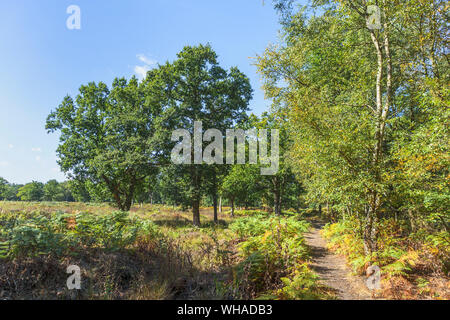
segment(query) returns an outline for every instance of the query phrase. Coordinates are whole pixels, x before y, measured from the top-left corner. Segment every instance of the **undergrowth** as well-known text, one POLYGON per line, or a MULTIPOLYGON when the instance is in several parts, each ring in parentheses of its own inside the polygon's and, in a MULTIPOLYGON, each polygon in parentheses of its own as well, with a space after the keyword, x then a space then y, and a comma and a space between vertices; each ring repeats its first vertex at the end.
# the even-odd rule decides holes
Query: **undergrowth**
POLYGON ((449 299, 448 265, 450 249, 448 244, 449 236, 448 232, 444 232, 432 234, 421 234, 415 233, 408 235, 401 224, 392 219, 387 219, 381 222, 377 245, 378 251, 371 255, 365 255, 362 237, 362 227, 358 219, 349 219, 340 222, 326 225, 322 232, 328 242, 328 247, 337 253, 344 255, 356 274, 363 274, 369 265, 377 265, 381 268, 382 281, 380 295, 386 298, 402 299, 429 298, 438 299, 442 298, 449 299))
POLYGON ((234 270, 234 279, 237 292, 244 299, 254 298, 265 299, 319 299, 325 297, 325 292, 319 284, 317 277, 311 270, 307 263, 309 253, 303 235, 309 228, 309 224, 303 220, 299 220, 294 217, 285 218, 279 217, 269 217, 261 216, 241 217, 231 224, 230 228, 242 240, 238 246, 238 251, 241 261, 234 270))

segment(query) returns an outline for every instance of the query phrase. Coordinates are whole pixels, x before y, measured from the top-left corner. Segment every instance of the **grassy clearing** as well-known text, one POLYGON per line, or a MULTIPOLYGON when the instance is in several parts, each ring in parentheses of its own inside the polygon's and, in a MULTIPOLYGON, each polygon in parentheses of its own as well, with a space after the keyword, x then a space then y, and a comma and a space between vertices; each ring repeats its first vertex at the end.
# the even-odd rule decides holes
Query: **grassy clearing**
POLYGON ((213 221, 211 208, 203 208, 201 212, 203 224, 200 228, 191 226, 191 214, 171 207, 156 205, 135 206, 129 213, 120 212, 105 204, 0 202, 0 298, 5 299, 236 299, 270 298, 275 299, 311 299, 326 298, 326 291, 318 285, 315 276, 308 267, 309 254, 302 235, 308 228, 308 224, 292 214, 279 219, 260 211, 237 211, 235 219, 224 213, 217 225, 213 221), (66 287, 66 268, 70 265, 78 265, 82 271, 82 288, 75 297, 66 287))

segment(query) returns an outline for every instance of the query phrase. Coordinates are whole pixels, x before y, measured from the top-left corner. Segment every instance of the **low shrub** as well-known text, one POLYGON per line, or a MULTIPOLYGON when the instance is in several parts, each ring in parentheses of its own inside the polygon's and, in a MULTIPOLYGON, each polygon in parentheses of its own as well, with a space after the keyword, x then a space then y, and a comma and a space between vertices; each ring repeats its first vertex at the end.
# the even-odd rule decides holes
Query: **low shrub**
POLYGON ((307 265, 307 261, 309 257, 308 249, 303 238, 303 233, 309 229, 309 224, 294 217, 277 217, 253 216, 238 219, 229 226, 243 241, 238 245, 238 251, 242 260, 234 270, 235 284, 243 298, 258 298, 297 299, 306 299, 319 296, 317 278, 307 265))
MULTIPOLYGON (((372 264, 380 267, 384 289, 382 294, 389 298, 403 298, 427 293, 429 297, 432 292, 423 289, 426 280, 416 282, 417 275, 426 275, 430 278, 439 274, 445 278, 448 274, 449 249, 448 242, 449 236, 447 231, 433 234, 407 234, 401 224, 393 219, 386 219, 380 222, 377 246, 379 250, 371 255, 364 255, 363 240, 361 234, 361 223, 356 219, 348 219, 340 222, 326 225, 322 232, 328 242, 328 247, 332 250, 345 256, 348 262, 352 266, 355 273, 364 274, 368 266, 372 264), (397 295, 401 291, 402 295, 397 295)), ((434 291, 433 297, 441 295, 434 291)))
POLYGON ((136 241, 137 237, 150 234, 157 236, 158 228, 152 221, 132 218, 125 212, 116 211, 108 215, 95 215, 88 213, 79 213, 75 215, 58 212, 50 216, 39 213, 29 216, 29 214, 13 216, 5 215, 0 216, 0 255, 4 258, 12 258, 22 256, 33 256, 47 254, 75 254, 80 248, 93 247, 101 247, 112 251, 130 246, 136 241))

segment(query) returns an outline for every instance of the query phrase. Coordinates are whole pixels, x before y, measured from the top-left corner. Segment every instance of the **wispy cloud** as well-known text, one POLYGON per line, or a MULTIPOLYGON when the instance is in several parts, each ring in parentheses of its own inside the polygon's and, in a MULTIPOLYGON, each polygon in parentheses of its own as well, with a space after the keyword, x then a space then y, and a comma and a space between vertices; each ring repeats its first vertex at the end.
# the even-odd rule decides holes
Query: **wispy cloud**
POLYGON ((137 57, 140 61, 144 63, 144 65, 137 65, 134 67, 134 71, 137 76, 141 80, 145 78, 147 73, 151 68, 157 64, 156 60, 150 58, 143 54, 138 54, 137 57))
POLYGON ((13 144, 9 144, 8 146, 10 149, 14 148, 14 145, 13 144))
POLYGON ((39 147, 35 148, 32 148, 31 151, 34 152, 42 152, 42 149, 39 147))
POLYGON ((150 58, 143 54, 138 54, 137 57, 138 59, 147 65, 151 66, 157 64, 157 61, 155 60, 150 58))
POLYGON ((10 164, 6 161, 0 161, 0 167, 5 167, 9 165, 10 164))
POLYGON ((148 66, 135 66, 134 69, 134 71, 140 80, 144 79, 145 78, 147 73, 150 69, 148 66))

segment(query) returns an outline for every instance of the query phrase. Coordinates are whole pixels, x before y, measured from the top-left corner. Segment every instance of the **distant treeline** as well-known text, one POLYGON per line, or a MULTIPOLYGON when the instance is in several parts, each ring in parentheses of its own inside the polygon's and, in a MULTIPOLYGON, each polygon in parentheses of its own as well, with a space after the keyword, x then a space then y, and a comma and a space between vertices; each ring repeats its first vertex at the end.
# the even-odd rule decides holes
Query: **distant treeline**
MULTIPOLYGON (((94 184, 88 181, 70 180, 61 183, 53 179, 45 183, 34 181, 24 184, 11 183, 0 176, 0 201, 30 201, 79 202, 110 203, 115 205, 115 201, 107 188, 100 184, 94 184)), ((271 185, 264 182, 259 175, 258 169, 250 166, 239 166, 235 165, 228 175, 220 177, 220 184, 216 206, 231 206, 233 214, 235 207, 250 208, 258 207, 271 209, 274 205, 273 191, 271 185)), ((148 181, 146 185, 134 194, 133 203, 146 203, 179 206, 186 211, 189 207, 189 199, 184 190, 180 185, 181 179, 172 176, 170 170, 162 170, 153 181, 148 181)), ((284 191, 283 208, 294 208, 298 210, 306 205, 300 196, 303 192, 301 185, 296 182, 295 177, 291 174, 286 176, 284 191)), ((214 206, 215 201, 213 195, 204 195, 201 200, 202 206, 214 206)))
POLYGON ((61 183, 56 180, 50 180, 45 184, 37 181, 33 181, 24 185, 20 184, 10 183, 5 179, 0 177, 0 200, 17 201, 62 201, 73 202, 75 199, 70 188, 70 182, 64 182, 61 183))

